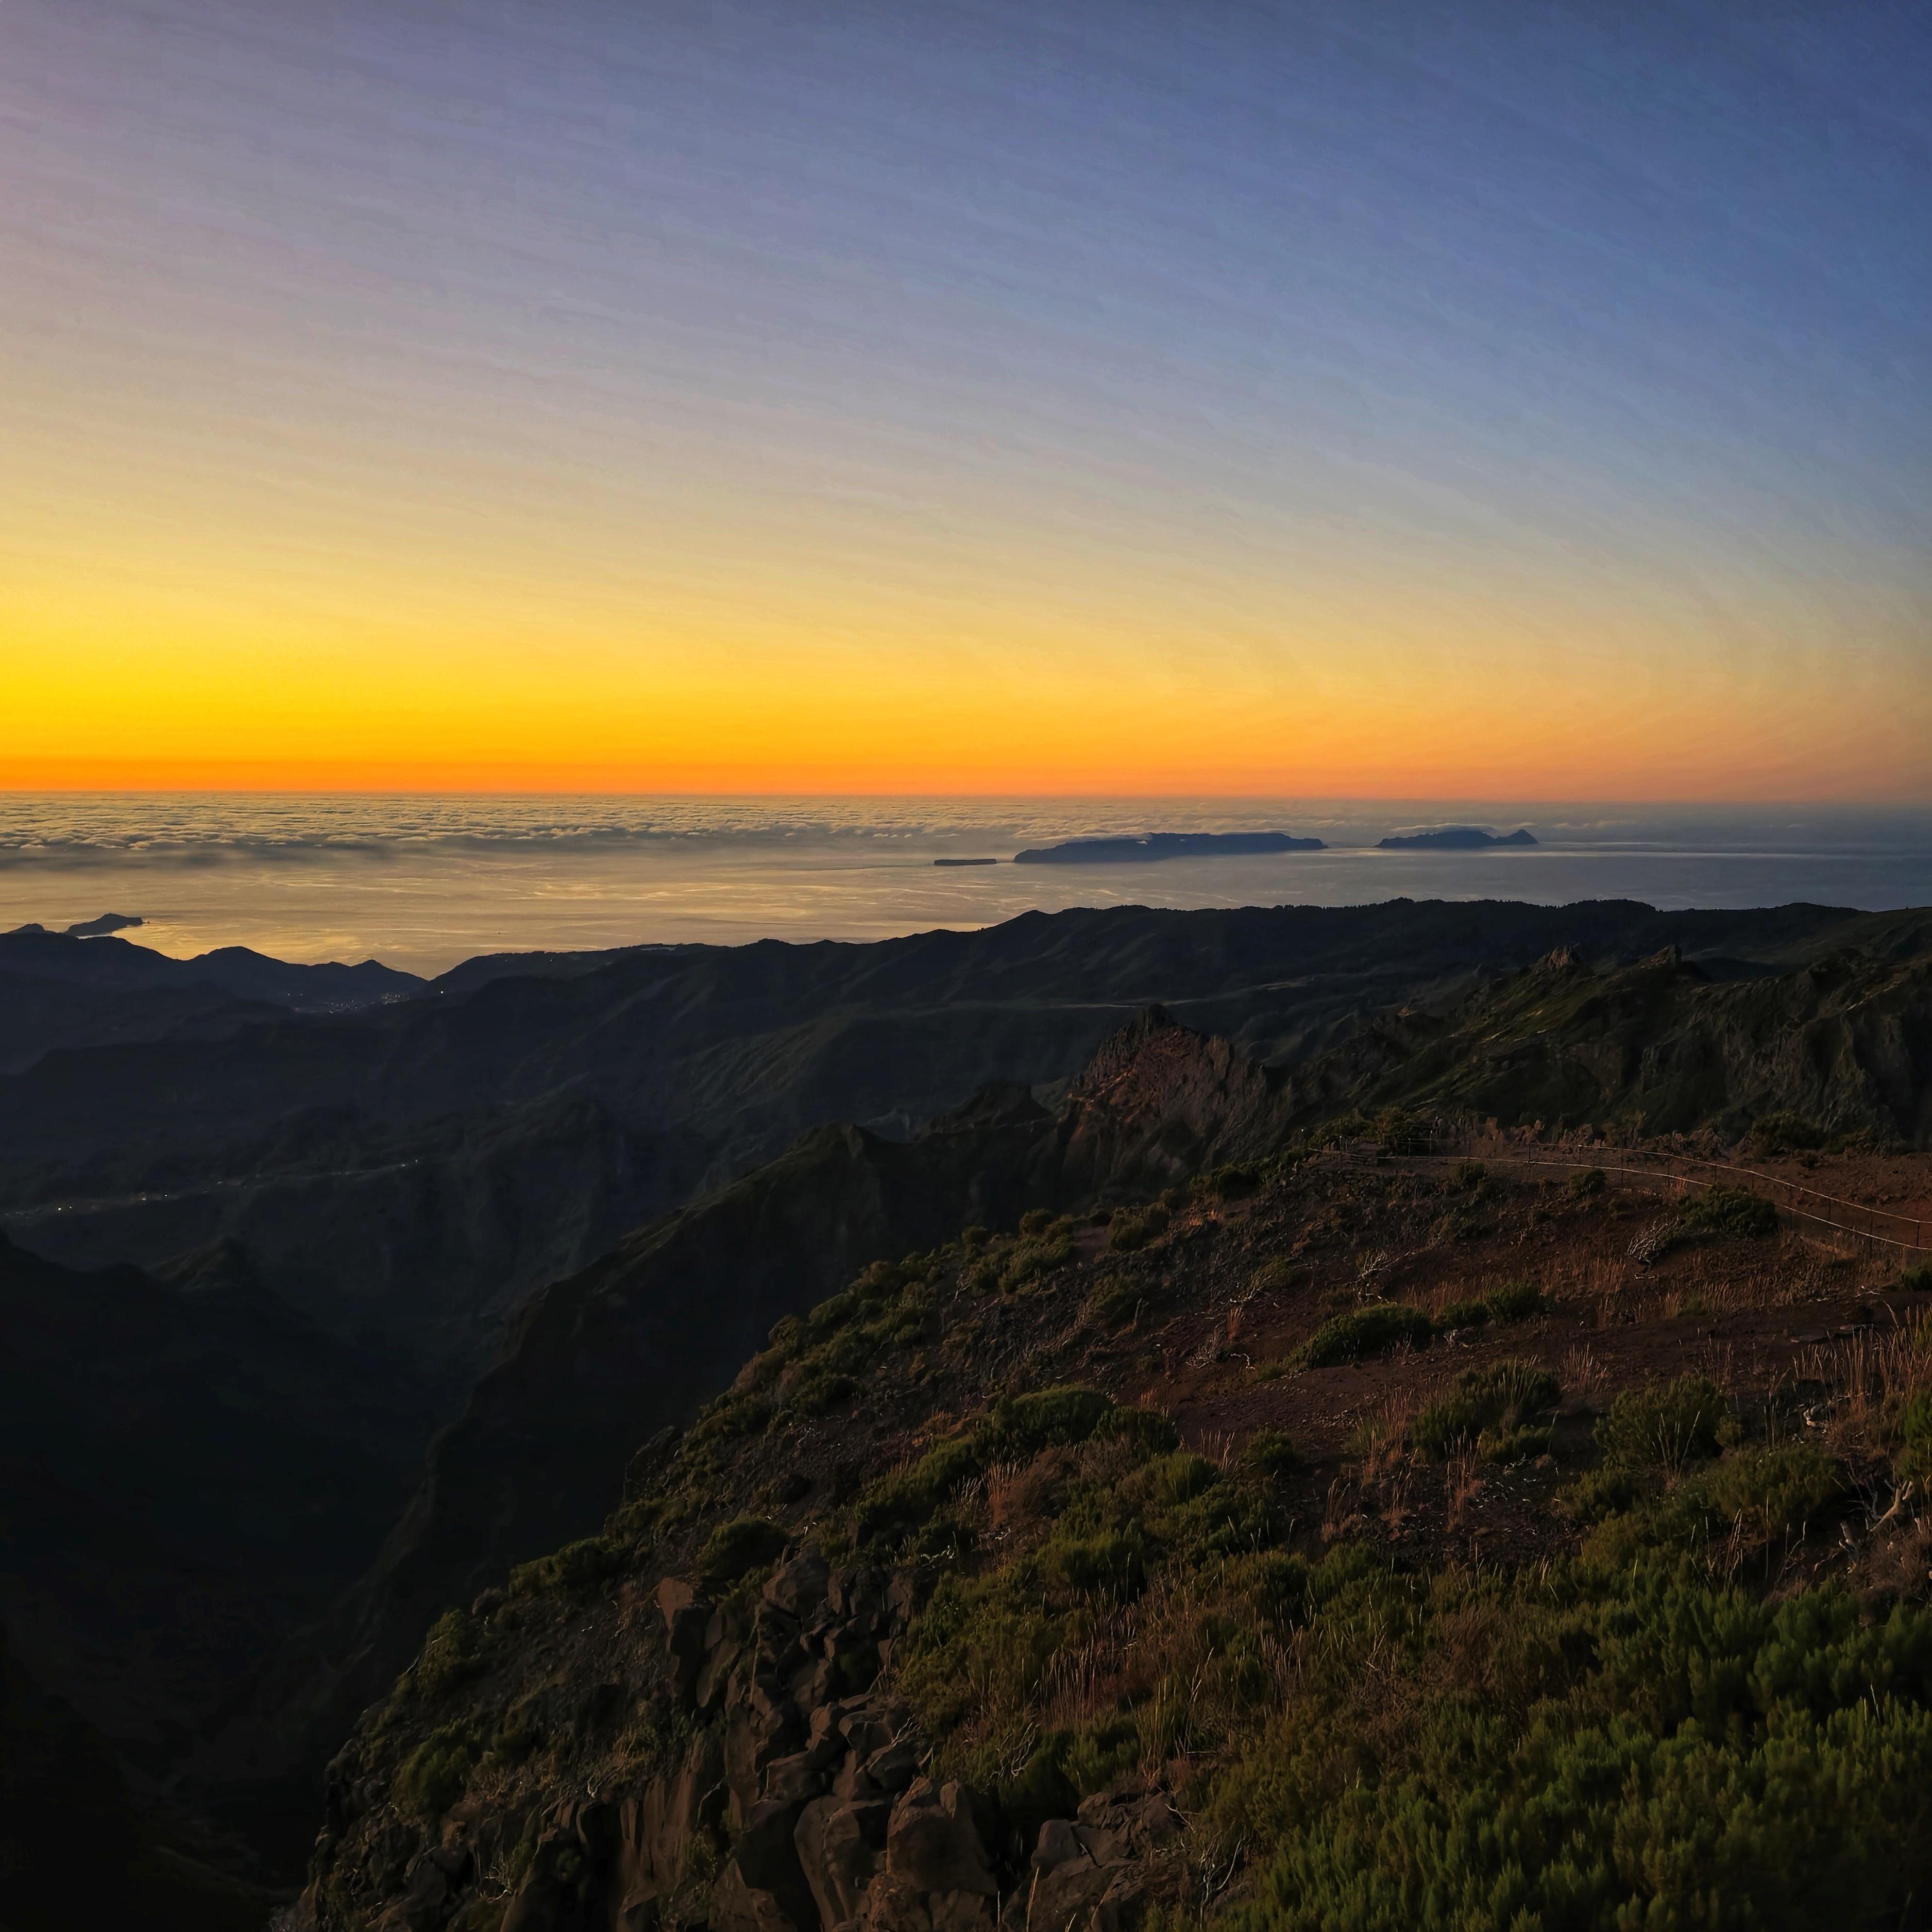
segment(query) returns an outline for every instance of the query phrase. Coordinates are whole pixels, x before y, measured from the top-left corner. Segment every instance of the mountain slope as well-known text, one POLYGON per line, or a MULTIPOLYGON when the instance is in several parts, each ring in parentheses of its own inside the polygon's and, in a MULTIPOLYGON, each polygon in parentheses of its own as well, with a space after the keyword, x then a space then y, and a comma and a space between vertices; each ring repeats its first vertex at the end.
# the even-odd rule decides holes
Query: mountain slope
MULTIPOLYGON (((622 1232, 775 1157, 801 1131, 844 1118, 901 1137, 992 1079, 1049 1087, 1071 1079, 1110 1031, 1152 1001, 1269 1062, 1304 1059, 1353 1030, 1369 1012, 1432 997, 1569 945, 1597 959, 1633 960, 1674 944, 1719 977, 1762 971, 1836 946, 1887 944, 1916 917, 1800 907, 1759 912, 1670 914, 1612 902, 1562 908, 1397 903, 1381 907, 1168 913, 1136 908, 1028 916, 980 932, 928 934, 876 944, 644 948, 572 964, 568 956, 475 962, 425 994, 346 1014, 285 1016, 213 1040, 174 1038, 53 1053, 0 1082, 0 1225, 70 1265, 153 1261, 229 1236, 248 1242, 274 1287, 338 1335, 374 1337, 460 1385, 488 1359, 498 1322, 532 1288, 590 1261, 622 1232), (526 1165, 590 1180, 525 1191, 514 1177, 526 1165), (388 1272, 374 1228, 410 1264, 388 1272)), ((140 952, 116 940, 48 940, 91 960, 140 952)))
MULTIPOLYGON (((1348 1165, 1293 1156, 1170 1195, 1171 1207, 949 1241, 875 1268, 772 1337, 680 1438, 651 1443, 604 1527, 452 1609, 332 1767, 304 1932, 656 1925, 800 1932, 1225 1925, 1232 1932, 1644 1923, 1790 1928, 1907 1924, 1932 1870, 1919 1792, 1932 1767, 1932 1635, 1922 1497, 1932 1396, 1923 1295, 1874 1256, 1833 1260, 1792 1233, 1698 1231, 1677 1204, 1557 1176, 1540 1184, 1448 1162, 1348 1165)), ((1177 1085, 1184 1102, 1245 1082, 1222 1054, 1155 1023, 1096 1070, 1090 1102, 1177 1085)))

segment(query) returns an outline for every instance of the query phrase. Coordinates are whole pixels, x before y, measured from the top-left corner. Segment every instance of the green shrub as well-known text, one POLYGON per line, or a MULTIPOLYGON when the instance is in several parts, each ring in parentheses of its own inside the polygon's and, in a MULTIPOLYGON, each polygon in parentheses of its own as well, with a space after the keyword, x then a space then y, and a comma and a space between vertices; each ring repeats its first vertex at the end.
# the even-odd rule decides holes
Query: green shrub
POLYGON ((1132 1252, 1144 1247, 1168 1229, 1171 1219, 1168 1209, 1157 1202, 1138 1208, 1124 1208, 1116 1211, 1109 1226, 1108 1247, 1118 1252, 1132 1252))
POLYGON ((1222 1472, 1215 1463, 1189 1450, 1177 1450, 1150 1462, 1135 1474, 1127 1488, 1131 1498, 1156 1509, 1172 1508, 1190 1502, 1222 1480, 1222 1472))
POLYGON ((883 1534, 905 1533, 928 1521, 959 1485, 995 1462, 1028 1461, 1043 1449, 1086 1442, 1097 1432, 1118 1433, 1130 1440, 1172 1442, 1172 1426, 1153 1412, 1116 1406, 1100 1390, 1062 1385, 1001 1398, 990 1413, 964 1433, 933 1445, 915 1462, 878 1480, 862 1494, 854 1510, 854 1532, 862 1541, 883 1534))
POLYGON ((508 1581, 513 1594, 554 1589, 580 1600, 590 1595, 629 1566, 634 1552, 622 1538, 600 1536, 568 1544, 549 1555, 514 1568, 508 1581))
MULTIPOLYGON (((1232 1932, 1631 1932, 1710 1928, 1712 1932, 1796 1932, 1909 1922, 1931 1865, 1922 1817, 1923 1793, 1932 1774, 1932 1712, 1925 1707, 1932 1621, 1916 1610, 1868 1628, 1846 1594, 1829 1588, 1804 1592, 1775 1610, 1670 1568, 1640 1564, 1612 1574, 1576 1568, 1526 1598, 1514 1579, 1472 1601, 1502 1620, 1497 1640, 1514 1662, 1491 1694, 1419 1696, 1400 1746, 1357 1747, 1346 1693, 1330 1692, 1263 1736, 1216 1791, 1208 1821, 1224 1840, 1270 1844, 1250 1888, 1222 1922, 1232 1932)), ((1343 1588, 1318 1615, 1328 1647, 1367 1646, 1382 1605, 1412 1617, 1418 1637, 1394 1641, 1396 1655, 1426 1647, 1437 1608, 1462 1611, 1472 1598, 1416 1599, 1365 1578, 1343 1588)))
POLYGON ((415 1689, 425 1698, 436 1700, 483 1668, 478 1654, 484 1633, 476 1618, 460 1607, 445 1612, 428 1632, 410 1678, 415 1689))
POLYGON ((742 1515, 718 1525, 711 1533, 699 1553, 697 1566, 705 1583, 713 1589, 725 1587, 752 1570, 770 1564, 782 1555, 789 1541, 785 1532, 768 1519, 742 1515))
POLYGON ((1607 1465, 1583 1474, 1565 1489, 1558 1499, 1558 1510, 1571 1521, 1588 1527, 1634 1509, 1646 1493, 1632 1472, 1607 1465))
POLYGON ((999 1270, 998 1286, 1003 1292, 1012 1292, 1024 1288, 1042 1276, 1059 1269, 1073 1258, 1075 1250, 1071 1228, 1063 1223, 1057 1223, 1017 1244, 1009 1252, 999 1270))
POLYGON ((1717 1186, 1684 1204, 1678 1217, 1678 1225, 1686 1231, 1720 1238, 1762 1238, 1776 1234, 1778 1226, 1776 1210, 1771 1201, 1746 1189, 1717 1186))
POLYGON ((1063 1385, 1000 1398, 981 1426, 986 1450, 990 1460, 1015 1460, 1029 1459, 1042 1449, 1087 1441, 1114 1406, 1109 1398, 1097 1390, 1072 1385, 1063 1385))
POLYGON ((1528 1362, 1502 1360, 1462 1372, 1447 1394, 1423 1410, 1412 1426, 1412 1440, 1422 1454, 1436 1460, 1475 1449, 1496 1460, 1514 1460, 1532 1448, 1532 1437, 1541 1436, 1532 1446, 1540 1449, 1546 1442, 1546 1432, 1531 1429, 1532 1418, 1553 1407, 1561 1393, 1556 1376, 1528 1362))
POLYGON ((1264 1427, 1254 1431, 1242 1449, 1241 1459, 1245 1466, 1270 1482, 1279 1482, 1300 1468, 1303 1460, 1287 1432, 1264 1427))
POLYGON ((426 1821, 440 1816, 460 1798, 476 1763, 476 1752, 466 1732, 457 1727, 439 1731, 413 1750, 398 1774, 394 1795, 398 1807, 406 1814, 426 1821))
POLYGON ((1498 1324, 1516 1324, 1544 1312, 1544 1298, 1536 1283, 1526 1279, 1518 1279, 1500 1284, 1484 1299, 1490 1316, 1498 1324))
POLYGON ((1701 1478, 1702 1501, 1720 1519, 1736 1526, 1748 1540, 1756 1543, 1784 1543, 1802 1533, 1806 1524, 1818 1520, 1842 1490, 1838 1474, 1816 1444, 1802 1442, 1774 1448, 1754 1448, 1731 1451, 1701 1478))
POLYGON ((1053 1210, 1041 1207, 1025 1211, 1022 1216, 1018 1223, 1018 1232, 1023 1238, 1036 1238, 1045 1234, 1054 1225, 1057 1218, 1053 1210))
POLYGON ((1450 1304, 1435 1319, 1435 1327, 1442 1332, 1450 1333, 1486 1326, 1491 1316, 1488 1306, 1482 1301, 1463 1301, 1450 1304))
POLYGON ((1932 1263, 1926 1263, 1902 1272, 1898 1285, 1901 1290, 1914 1292, 1932 1292, 1932 1263))
POLYGON ((1932 1392, 1922 1391, 1910 1398, 1900 1413, 1897 1424, 1900 1446, 1894 1462, 1894 1474, 1899 1481, 1932 1487, 1932 1392))
POLYGON ((826 1299, 811 1308, 806 1318, 806 1328, 813 1337, 823 1337, 843 1325, 860 1312, 860 1297, 849 1288, 826 1299))
POLYGON ((1711 1456, 1717 1450, 1726 1405, 1721 1392, 1705 1377, 1685 1374, 1666 1384, 1653 1384, 1619 1394, 1595 1429, 1596 1440, 1610 1466, 1628 1470, 1656 1468, 1676 1473, 1691 1461, 1711 1456))
POLYGON ((1144 1285, 1124 1275, 1101 1281, 1089 1294, 1082 1310, 1084 1318, 1100 1327, 1112 1329, 1125 1326, 1135 1318, 1147 1298, 1144 1285))
POLYGON ((1092 1432, 1095 1440, 1124 1442, 1142 1456, 1163 1454, 1178 1447, 1178 1433, 1170 1420, 1159 1411, 1136 1405, 1122 1405, 1112 1408, 1097 1422, 1092 1432))
POLYGON ((1823 1128, 1792 1111, 1778 1111, 1760 1117, 1752 1124, 1748 1142, 1753 1150, 1763 1155, 1815 1150, 1823 1147, 1828 1136, 1823 1128))
POLYGON ((1434 1332, 1428 1317, 1419 1310, 1400 1304, 1384 1304, 1354 1310, 1334 1318, 1319 1328, 1298 1354, 1298 1365, 1305 1369, 1324 1367, 1388 1352, 1401 1345, 1425 1348, 1434 1332))
POLYGON ((1252 1162, 1233 1162, 1217 1166, 1202 1176, 1197 1184, 1200 1192, 1208 1198, 1223 1202, 1249 1198, 1260 1190, 1262 1178, 1261 1167, 1252 1162))
POLYGON ((1136 1528, 1112 1528, 1084 1536, 1058 1532, 1040 1548, 1038 1560, 1041 1575, 1052 1587, 1081 1596, 1098 1596, 1116 1601, 1126 1601, 1138 1593, 1145 1582, 1146 1539, 1136 1528))
POLYGON ((1608 1186, 1606 1177, 1600 1168, 1589 1166, 1574 1170, 1566 1178, 1564 1185, 1565 1192, 1579 1201, 1592 1199, 1603 1194, 1608 1186))

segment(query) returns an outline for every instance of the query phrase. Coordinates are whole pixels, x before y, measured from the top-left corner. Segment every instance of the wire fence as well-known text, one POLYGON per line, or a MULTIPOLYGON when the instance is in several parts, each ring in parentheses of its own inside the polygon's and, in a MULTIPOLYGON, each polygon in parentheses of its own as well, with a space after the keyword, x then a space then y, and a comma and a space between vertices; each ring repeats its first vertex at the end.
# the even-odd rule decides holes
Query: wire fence
POLYGON ((1342 1143, 1341 1150, 1354 1157, 1481 1160, 1484 1164, 1577 1170, 1594 1168, 1614 1184, 1693 1193, 1725 1185, 1748 1186, 1766 1194, 1786 1222, 1857 1239, 1910 1258, 1931 1254, 1932 1219, 1912 1216, 1825 1192, 1759 1168, 1667 1151, 1587 1144, 1567 1148, 1520 1145, 1472 1135, 1397 1135, 1385 1139, 1342 1143))

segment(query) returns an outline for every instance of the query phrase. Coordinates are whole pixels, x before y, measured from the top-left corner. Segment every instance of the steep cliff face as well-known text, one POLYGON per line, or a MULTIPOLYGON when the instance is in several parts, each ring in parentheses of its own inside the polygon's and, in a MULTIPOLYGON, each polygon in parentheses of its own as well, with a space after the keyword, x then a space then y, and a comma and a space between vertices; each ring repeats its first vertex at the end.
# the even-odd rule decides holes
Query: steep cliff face
POLYGON ((819 1300, 866 1262, 934 1242, 966 1222, 1009 1222, 1053 1187, 1055 1123, 1021 1088, 992 1090, 909 1144, 884 1142, 855 1127, 825 1128, 735 1186, 640 1232, 583 1272, 544 1290, 520 1316, 502 1360, 482 1380, 460 1418, 432 1443, 425 1478, 372 1570, 316 1636, 305 1636, 270 1678, 256 1711, 204 1761, 202 1774, 216 1783, 247 1784, 296 1773, 316 1760, 407 1658, 436 1614, 568 1535, 592 1530, 620 1498, 626 1466, 639 1443, 667 1425, 682 1424, 781 1319, 819 1300))

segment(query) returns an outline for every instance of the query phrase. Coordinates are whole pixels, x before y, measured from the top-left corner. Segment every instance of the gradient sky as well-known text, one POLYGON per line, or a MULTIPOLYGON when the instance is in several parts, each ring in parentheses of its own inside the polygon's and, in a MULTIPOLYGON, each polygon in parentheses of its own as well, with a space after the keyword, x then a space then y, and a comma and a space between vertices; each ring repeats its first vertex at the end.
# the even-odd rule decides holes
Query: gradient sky
POLYGON ((0 7, 0 782, 1802 799, 1932 797, 1932 14, 1920 4, 589 4, 589 0, 6 0, 0 7))

